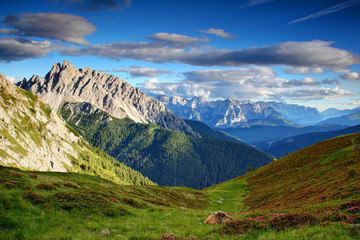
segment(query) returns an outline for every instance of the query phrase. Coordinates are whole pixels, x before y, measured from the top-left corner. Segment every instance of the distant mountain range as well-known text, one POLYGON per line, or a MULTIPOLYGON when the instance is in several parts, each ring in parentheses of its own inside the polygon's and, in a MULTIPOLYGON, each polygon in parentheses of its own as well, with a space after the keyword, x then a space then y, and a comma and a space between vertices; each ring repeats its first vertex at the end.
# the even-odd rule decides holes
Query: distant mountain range
POLYGON ((322 112, 321 113, 322 118, 325 119, 334 118, 339 117, 345 115, 349 115, 355 113, 360 113, 360 107, 356 107, 358 108, 351 109, 339 110, 335 108, 329 108, 322 112))
POLYGON ((294 104, 288 104, 281 102, 270 101, 266 102, 262 101, 254 102, 247 100, 237 100, 233 98, 222 100, 211 101, 202 97, 194 97, 190 99, 184 98, 177 96, 172 97, 161 95, 156 98, 162 102, 177 115, 184 119, 201 121, 214 128, 246 128, 254 126, 271 126, 294 127, 310 126, 328 124, 335 124, 347 126, 352 126, 360 124, 360 120, 356 113, 360 113, 360 108, 348 110, 338 110, 333 108, 320 112, 315 108, 307 107, 294 104), (350 115, 347 117, 337 118, 344 115, 350 115))
POLYGON ((359 124, 360 124, 360 110, 359 108, 358 112, 353 113, 332 118, 327 119, 321 122, 321 124, 335 124, 349 126, 353 126, 359 124))
POLYGON ((316 143, 335 137, 347 134, 355 133, 360 132, 360 125, 356 125, 358 126, 354 126, 339 130, 333 131, 319 132, 315 132, 303 134, 280 140, 257 146, 260 149, 278 158, 284 156, 288 153, 294 152, 316 143))
POLYGON ((199 97, 194 97, 190 99, 183 98, 176 96, 172 97, 161 95, 156 98, 162 102, 176 114, 185 119, 202 121, 211 127, 220 128, 262 126, 291 126, 295 127, 315 125, 324 120, 324 119, 320 112, 315 108, 307 107, 294 104, 289 104, 271 101, 272 102, 253 102, 246 100, 237 100, 233 98, 229 98, 225 100, 221 100, 211 101, 205 98, 199 97))
POLYGON ((229 98, 225 100, 210 101, 206 98, 196 97, 189 99, 178 97, 169 97, 164 95, 156 97, 177 115, 185 119, 201 121, 212 127, 220 128, 235 127, 248 127, 256 125, 279 126, 297 126, 297 124, 288 120, 284 119, 280 113, 266 103, 262 102, 254 103, 250 101, 240 101, 233 98, 229 98))

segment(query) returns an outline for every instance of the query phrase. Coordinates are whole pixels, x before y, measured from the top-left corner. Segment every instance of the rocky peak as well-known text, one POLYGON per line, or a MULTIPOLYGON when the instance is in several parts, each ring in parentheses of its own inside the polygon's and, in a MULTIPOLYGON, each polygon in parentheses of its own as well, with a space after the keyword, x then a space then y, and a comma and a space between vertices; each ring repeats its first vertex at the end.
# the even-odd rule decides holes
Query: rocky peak
POLYGON ((84 102, 92 104, 93 106, 102 110, 117 118, 129 118, 139 123, 154 123, 169 129, 196 136, 201 136, 181 119, 176 116, 159 101, 147 95, 138 89, 133 87, 122 79, 106 73, 102 73, 87 67, 77 70, 69 61, 65 60, 62 64, 54 64, 50 72, 43 78, 33 76, 30 80, 19 83, 19 86, 36 94, 58 112, 65 102, 78 103, 84 102))

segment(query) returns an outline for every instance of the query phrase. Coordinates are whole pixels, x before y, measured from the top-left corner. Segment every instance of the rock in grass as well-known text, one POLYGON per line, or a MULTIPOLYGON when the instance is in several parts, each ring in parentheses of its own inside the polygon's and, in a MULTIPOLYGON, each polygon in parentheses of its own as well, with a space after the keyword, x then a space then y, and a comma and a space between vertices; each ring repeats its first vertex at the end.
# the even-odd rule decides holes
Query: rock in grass
POLYGON ((99 236, 105 236, 110 235, 110 233, 109 229, 104 229, 106 230, 102 230, 99 234, 99 236))
POLYGON ((209 216, 204 222, 204 223, 209 224, 218 224, 231 220, 233 220, 233 218, 226 213, 222 211, 217 211, 209 216))

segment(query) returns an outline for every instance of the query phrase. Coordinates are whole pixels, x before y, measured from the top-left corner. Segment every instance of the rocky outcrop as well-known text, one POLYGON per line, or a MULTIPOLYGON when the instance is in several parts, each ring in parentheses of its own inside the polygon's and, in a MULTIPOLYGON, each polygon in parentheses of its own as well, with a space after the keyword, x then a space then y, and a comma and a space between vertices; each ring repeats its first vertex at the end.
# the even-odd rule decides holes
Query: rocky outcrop
POLYGON ((223 223, 227 221, 233 220, 233 218, 226 213, 222 211, 217 211, 210 215, 204 222, 206 224, 219 224, 223 223))
POLYGON ((77 158, 79 152, 75 147, 81 139, 68 129, 64 120, 61 119, 56 112, 52 110, 42 102, 37 99, 37 96, 18 88, 12 83, 7 80, 4 76, 0 74, 0 165, 7 166, 12 166, 41 171, 58 171, 65 172, 72 167, 71 157, 77 158))
POLYGON ((87 102, 117 118, 129 118, 138 123, 154 123, 169 129, 178 131, 182 133, 200 137, 200 135, 196 132, 180 118, 175 115, 159 101, 147 95, 138 89, 133 87, 129 84, 121 79, 115 76, 93 70, 87 67, 80 69, 76 69, 70 62, 65 60, 62 64, 54 64, 50 72, 43 78, 35 75, 30 79, 19 82, 18 86, 36 94, 44 101, 57 111, 61 110, 62 105, 67 102, 76 103, 87 102))

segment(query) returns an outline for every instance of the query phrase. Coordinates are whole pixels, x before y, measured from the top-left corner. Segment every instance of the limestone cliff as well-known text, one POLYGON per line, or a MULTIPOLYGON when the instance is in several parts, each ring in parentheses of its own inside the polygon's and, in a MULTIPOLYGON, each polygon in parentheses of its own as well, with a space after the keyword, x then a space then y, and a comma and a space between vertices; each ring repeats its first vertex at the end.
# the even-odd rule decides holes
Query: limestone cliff
POLYGON ((78 153, 73 144, 77 144, 81 139, 68 129, 64 121, 52 110, 42 102, 37 99, 37 96, 18 88, 12 83, 7 80, 4 76, 0 74, 0 165, 19 167, 42 171, 59 171, 64 172, 72 166, 70 155, 76 159, 78 153))
POLYGON ((81 102, 87 102, 117 118, 129 118, 139 123, 154 123, 169 129, 178 131, 182 133, 200 137, 200 135, 196 132, 180 118, 175 115, 159 101, 147 95, 138 89, 133 87, 129 84, 121 79, 115 76, 93 70, 87 67, 80 69, 75 68, 69 61, 65 60, 62 64, 54 64, 50 72, 44 78, 34 75, 31 79, 19 82, 18 86, 36 94, 58 112, 62 105, 66 102, 76 103, 81 102))

